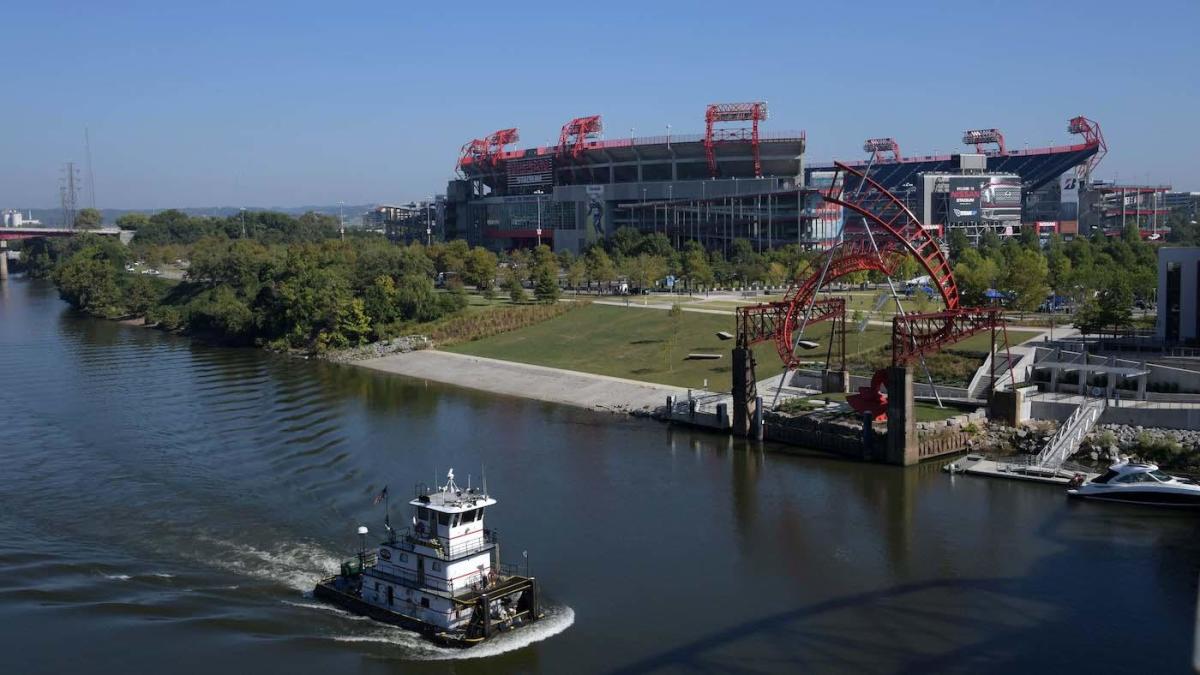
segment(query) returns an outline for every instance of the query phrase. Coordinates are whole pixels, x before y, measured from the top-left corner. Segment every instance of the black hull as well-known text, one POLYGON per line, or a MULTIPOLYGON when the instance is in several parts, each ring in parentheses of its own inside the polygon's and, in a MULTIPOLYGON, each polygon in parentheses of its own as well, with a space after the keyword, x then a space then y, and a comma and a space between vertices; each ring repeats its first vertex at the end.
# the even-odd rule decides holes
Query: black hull
POLYGON ((1068 495, 1074 498, 1092 501, 1181 509, 1195 509, 1200 508, 1200 494, 1193 495, 1189 494, 1153 492, 1149 491, 1127 491, 1098 494, 1082 494, 1074 490, 1069 490, 1068 495))
POLYGON ((484 621, 482 626, 473 624, 465 631, 448 632, 443 628, 413 617, 368 603, 355 593, 338 587, 340 581, 342 586, 357 590, 357 583, 349 583, 346 577, 334 576, 323 580, 316 585, 313 592, 314 598, 336 605, 349 612, 416 632, 435 643, 449 647, 466 648, 483 642, 500 632, 505 632, 538 620, 542 615, 537 599, 536 584, 532 578, 515 580, 508 588, 502 589, 493 599, 509 594, 528 590, 526 604, 517 618, 502 622, 484 621))
POLYGON ((351 613, 368 617, 375 620, 419 633, 425 638, 442 645, 459 648, 466 648, 482 642, 483 638, 472 639, 443 632, 441 628, 407 615, 375 606, 354 595, 341 591, 328 582, 324 580, 314 588, 314 598, 336 605, 351 613))

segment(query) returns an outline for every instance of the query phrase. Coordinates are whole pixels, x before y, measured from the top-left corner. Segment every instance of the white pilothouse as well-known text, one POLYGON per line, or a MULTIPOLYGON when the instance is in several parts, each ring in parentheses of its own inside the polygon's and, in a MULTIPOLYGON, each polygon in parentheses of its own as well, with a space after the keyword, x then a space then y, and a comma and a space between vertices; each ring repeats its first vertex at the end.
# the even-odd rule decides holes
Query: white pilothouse
POLYGON ((412 527, 398 532, 388 527, 388 536, 374 552, 365 550, 366 528, 359 528, 365 544, 357 559, 342 563, 341 574, 319 582, 313 595, 379 620, 418 630, 441 641, 464 647, 487 639, 496 632, 537 620, 541 615, 536 581, 500 564, 498 537, 484 525, 484 511, 498 502, 480 488, 459 489, 450 470, 445 486, 433 491, 421 488, 409 503, 413 508, 412 527))

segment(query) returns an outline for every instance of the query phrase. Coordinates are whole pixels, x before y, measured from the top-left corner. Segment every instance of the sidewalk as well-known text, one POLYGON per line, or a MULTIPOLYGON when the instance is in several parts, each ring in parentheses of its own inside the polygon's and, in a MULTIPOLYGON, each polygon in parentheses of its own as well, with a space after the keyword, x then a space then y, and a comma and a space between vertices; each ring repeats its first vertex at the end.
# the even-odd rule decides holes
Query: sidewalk
POLYGON ((605 376, 433 350, 422 350, 353 362, 355 366, 489 392, 575 406, 588 409, 616 412, 650 411, 666 405, 667 395, 686 399, 687 389, 605 376))

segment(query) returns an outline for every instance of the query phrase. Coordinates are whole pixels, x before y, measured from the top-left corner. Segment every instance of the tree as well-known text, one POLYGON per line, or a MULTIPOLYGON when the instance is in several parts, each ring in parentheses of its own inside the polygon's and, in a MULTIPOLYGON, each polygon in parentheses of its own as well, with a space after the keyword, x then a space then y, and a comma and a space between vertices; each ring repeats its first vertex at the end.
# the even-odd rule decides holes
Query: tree
POLYGON ((409 321, 426 322, 439 318, 441 314, 437 295, 432 282, 428 277, 414 274, 407 274, 400 279, 396 286, 396 297, 401 319, 409 321))
POLYGON ((964 302, 970 305, 983 304, 987 299, 985 295, 987 290, 994 288, 1000 276, 1000 268, 992 259, 983 257, 976 249, 966 249, 954 269, 954 273, 959 291, 963 298, 964 302))
POLYGON ((534 273, 534 292, 536 299, 540 302, 549 304, 557 301, 560 294, 560 289, 558 285, 558 276, 557 261, 551 256, 550 261, 544 260, 536 265, 534 273))
POLYGON ((681 275, 685 281, 689 292, 696 286, 707 286, 713 282, 714 277, 712 268, 704 251, 699 245, 690 245, 682 257, 681 266, 681 275))
POLYGON ((75 254, 55 270, 53 277, 61 298, 76 309, 96 316, 113 317, 123 314, 122 293, 117 281, 119 272, 106 260, 96 257, 92 250, 85 250, 75 254))
POLYGON ((448 277, 454 275, 461 275, 464 271, 470 251, 469 246, 465 240, 456 239, 434 247, 434 258, 437 271, 444 274, 448 277))
POLYGON ((587 277, 587 267, 586 262, 582 259, 575 259, 566 270, 566 275, 568 286, 577 291, 579 287, 587 277))
POLYGON ((984 257, 990 257, 993 252, 998 252, 1002 245, 999 235, 991 228, 985 230, 980 237, 976 248, 984 257))
POLYGON ((395 283, 392 277, 387 275, 379 275, 363 294, 364 312, 377 324, 388 324, 398 320, 400 312, 398 295, 395 283))
POLYGON ((1131 321, 1133 296, 1129 280, 1126 274, 1116 272, 1107 278, 1099 292, 1094 296, 1086 299, 1077 313, 1074 324, 1083 333, 1098 333, 1107 328, 1114 329, 1128 325, 1131 321))
POLYGON ((667 264, 663 258, 646 254, 641 254, 626 260, 622 270, 632 287, 643 289, 650 288, 659 280, 664 278, 667 273, 667 264))
POLYGON ((149 224, 151 220, 145 214, 136 212, 122 215, 116 218, 115 222, 116 226, 122 229, 133 230, 137 230, 149 224))
POLYGON ((77 212, 75 220, 75 226, 79 228, 95 228, 101 226, 103 218, 100 211, 94 208, 83 208, 77 212))
POLYGON ((1040 238, 1036 224, 1027 224, 1021 226, 1019 238, 1021 246, 1029 250, 1037 251, 1041 250, 1040 238))
POLYGON ((611 259, 601 247, 594 247, 588 251, 585 258, 589 287, 592 281, 599 283, 610 283, 615 280, 617 276, 616 269, 611 259))
POLYGON ((371 332, 371 324, 370 319, 365 311, 363 298, 354 298, 349 304, 341 308, 334 341, 339 348, 347 346, 359 346, 367 340, 371 332))
POLYGON ((614 232, 609 241, 613 254, 620 258, 630 257, 636 255, 641 248, 644 236, 640 231, 632 227, 626 226, 622 226, 614 232))
POLYGON ((498 260, 496 255, 483 247, 475 246, 469 253, 465 261, 463 281, 473 285, 480 291, 490 288, 494 283, 498 266, 498 260))
POLYGON ((1068 287, 1071 275, 1072 263, 1066 252, 1059 235, 1055 233, 1049 238, 1046 249, 1046 257, 1048 268, 1048 284, 1056 293, 1068 287))
POLYGON ((144 275, 137 274, 135 275, 128 275, 124 290, 124 303, 128 312, 137 316, 144 316, 159 300, 160 294, 154 283, 144 275))
POLYGON ((1013 294, 1011 306, 1022 313, 1034 310, 1041 305, 1050 291, 1047 284, 1048 267, 1046 258, 1037 251, 1023 248, 1015 257, 1008 269, 1004 284, 1006 289, 1013 294))
POLYGON ((526 301, 526 294, 520 278, 514 270, 510 269, 505 284, 506 290, 508 291, 511 303, 518 304, 526 301))
POLYGON ((531 254, 527 251, 523 249, 515 249, 508 254, 509 260, 509 268, 512 273, 517 275, 518 279, 523 281, 528 279, 531 274, 531 254))
POLYGON ((947 244, 951 260, 957 262, 964 251, 971 248, 970 241, 962 228, 956 227, 948 229, 947 244))

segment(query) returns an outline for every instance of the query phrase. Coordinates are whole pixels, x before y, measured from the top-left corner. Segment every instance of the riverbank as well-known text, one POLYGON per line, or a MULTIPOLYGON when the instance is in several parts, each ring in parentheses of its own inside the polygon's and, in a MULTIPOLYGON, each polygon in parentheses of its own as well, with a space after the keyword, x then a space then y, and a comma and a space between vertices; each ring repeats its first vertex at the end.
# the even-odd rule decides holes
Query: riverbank
POLYGON ((647 415, 665 404, 667 396, 686 397, 687 389, 614 377, 433 350, 421 350, 352 362, 353 366, 494 393, 574 406, 591 410, 647 415))

